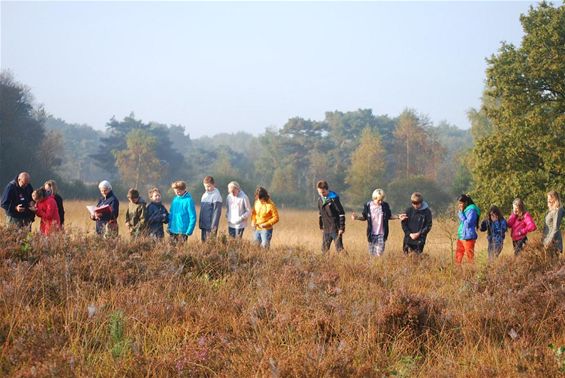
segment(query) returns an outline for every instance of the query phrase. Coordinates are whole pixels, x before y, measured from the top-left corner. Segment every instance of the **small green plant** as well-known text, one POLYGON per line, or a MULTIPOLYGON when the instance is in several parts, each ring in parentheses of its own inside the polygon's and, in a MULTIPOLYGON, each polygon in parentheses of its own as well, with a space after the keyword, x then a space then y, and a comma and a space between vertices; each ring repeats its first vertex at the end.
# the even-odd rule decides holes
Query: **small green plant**
POLYGON ((391 376, 400 377, 407 377, 411 376, 418 362, 421 358, 421 356, 415 356, 405 355, 400 358, 394 366, 391 372, 391 376))
POLYGON ((559 347, 552 345, 554 344, 549 344, 548 347, 553 351, 558 367, 561 372, 565 372, 565 345, 563 345, 559 347))
POLYGON ((122 311, 119 310, 114 312, 110 315, 109 330, 111 338, 112 344, 111 353, 114 358, 119 358, 126 354, 129 349, 130 343, 128 339, 124 339, 124 331, 125 325, 124 316, 122 311))

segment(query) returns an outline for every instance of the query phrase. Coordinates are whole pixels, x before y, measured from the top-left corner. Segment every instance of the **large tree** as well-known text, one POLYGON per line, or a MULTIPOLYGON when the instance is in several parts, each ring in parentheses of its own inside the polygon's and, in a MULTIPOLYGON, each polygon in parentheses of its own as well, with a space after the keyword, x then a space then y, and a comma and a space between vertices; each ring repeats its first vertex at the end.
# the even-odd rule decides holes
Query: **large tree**
POLYGON ((525 34, 519 47, 504 42, 498 53, 488 59, 486 96, 494 101, 483 102, 483 110, 493 126, 487 134, 475 133, 478 137, 474 151, 473 172, 476 196, 483 205, 497 204, 508 210, 514 197, 522 197, 534 212, 540 214, 545 207, 546 191, 553 189, 563 193, 565 189, 565 5, 555 7, 545 2, 530 8, 529 14, 521 15, 520 20, 525 34))
POLYGON ((139 129, 134 129, 127 134, 126 139, 126 148, 122 150, 114 152, 117 167, 118 167, 122 181, 129 186, 140 189, 145 186, 155 186, 161 175, 161 164, 156 155, 157 138, 146 131, 139 129))

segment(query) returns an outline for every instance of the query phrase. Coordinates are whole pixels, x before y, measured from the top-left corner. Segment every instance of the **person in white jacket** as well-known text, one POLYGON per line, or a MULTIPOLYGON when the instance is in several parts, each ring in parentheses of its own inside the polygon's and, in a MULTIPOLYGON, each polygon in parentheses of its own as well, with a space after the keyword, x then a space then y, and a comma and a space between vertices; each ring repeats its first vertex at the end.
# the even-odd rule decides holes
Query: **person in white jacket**
POLYGON ((242 191, 238 182, 233 181, 228 184, 228 190, 229 194, 227 195, 226 202, 227 209, 226 213, 229 235, 234 238, 241 238, 243 234, 244 230, 247 225, 247 220, 251 214, 252 210, 248 196, 242 191))

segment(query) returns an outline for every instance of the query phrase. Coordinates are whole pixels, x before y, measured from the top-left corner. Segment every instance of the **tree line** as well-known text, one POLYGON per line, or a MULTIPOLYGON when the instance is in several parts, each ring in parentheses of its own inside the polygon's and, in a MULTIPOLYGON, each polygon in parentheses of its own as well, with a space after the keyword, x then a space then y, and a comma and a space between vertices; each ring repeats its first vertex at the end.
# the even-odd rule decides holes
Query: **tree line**
POLYGON ((133 113, 121 120, 110 118, 104 131, 97 131, 86 125, 73 125, 49 115, 43 108, 34 106, 31 92, 5 72, 0 75, 0 151, 1 181, 6 183, 19 171, 27 170, 40 179, 55 177, 64 183, 61 189, 69 197, 94 196, 97 188, 87 185, 105 177, 119 183, 118 193, 134 186, 142 190, 154 184, 167 185, 174 179, 182 178, 189 182, 194 191, 205 175, 213 175, 222 187, 235 178, 250 192, 257 185, 268 187, 274 198, 283 206, 314 207, 316 198, 315 184, 320 178, 329 181, 333 189, 340 192, 346 205, 359 207, 376 187, 384 188, 394 209, 404 206, 403 200, 413 191, 423 191, 435 211, 445 209, 457 194, 471 192, 481 206, 497 205, 508 211, 513 198, 521 197, 531 204, 535 212, 544 208, 542 201, 549 188, 563 193, 565 189, 565 25, 564 5, 554 6, 544 1, 519 18, 525 31, 521 46, 503 43, 498 52, 487 59, 486 84, 481 107, 468 112, 472 130, 462 130, 445 122, 435 125, 424 115, 408 108, 397 116, 377 115, 369 108, 350 111, 328 111, 321 120, 292 117, 279 129, 272 128, 257 136, 244 132, 191 139, 184 126, 145 122, 136 118, 133 113))

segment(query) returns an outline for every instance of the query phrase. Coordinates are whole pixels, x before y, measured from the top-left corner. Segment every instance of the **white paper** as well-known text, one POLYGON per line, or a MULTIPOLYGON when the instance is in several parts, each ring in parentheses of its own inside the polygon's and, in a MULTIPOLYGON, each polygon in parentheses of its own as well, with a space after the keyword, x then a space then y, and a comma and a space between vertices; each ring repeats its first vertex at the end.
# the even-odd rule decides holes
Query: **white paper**
POLYGON ((92 216, 96 215, 95 214, 95 210, 96 206, 86 206, 87 209, 91 215, 92 216))

